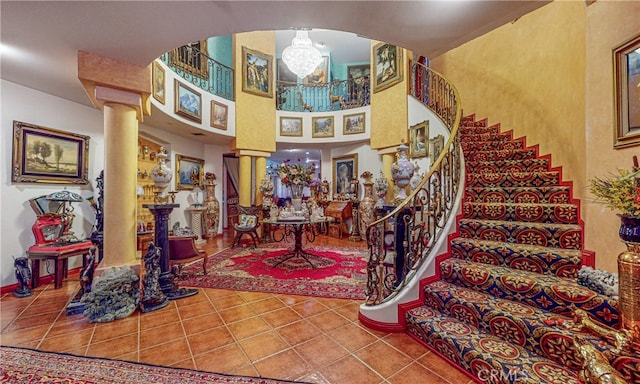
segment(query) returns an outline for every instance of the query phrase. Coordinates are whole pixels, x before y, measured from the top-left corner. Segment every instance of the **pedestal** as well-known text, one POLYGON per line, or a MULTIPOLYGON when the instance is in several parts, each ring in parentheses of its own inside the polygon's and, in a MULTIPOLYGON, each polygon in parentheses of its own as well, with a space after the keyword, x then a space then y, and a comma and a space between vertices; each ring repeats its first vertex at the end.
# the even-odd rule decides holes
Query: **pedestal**
POLYGON ((204 214, 205 208, 203 207, 190 207, 185 210, 190 213, 191 217, 191 228, 193 232, 197 237, 196 241, 195 239, 196 244, 201 244, 206 241, 202 238, 205 234, 203 223, 204 214))
POLYGON ((352 202, 353 207, 352 228, 351 235, 348 240, 356 242, 363 241, 360 233, 359 212, 359 206, 360 202, 356 200, 352 202))
MULTIPOLYGON (((270 243, 274 241, 271 235, 271 224, 267 223, 263 221, 262 228, 262 242, 265 243, 270 243)), ((270 217, 270 204, 268 205, 263 205, 262 211, 263 213, 263 219, 269 219, 270 217)))
POLYGON ((178 299, 194 295, 198 293, 197 289, 178 288, 177 284, 174 283, 174 276, 171 272, 169 267, 170 263, 169 244, 169 227, 168 222, 170 214, 174 208, 178 208, 180 204, 146 204, 142 207, 149 209, 154 216, 155 228, 155 245, 161 249, 161 255, 160 262, 161 272, 159 278, 160 287, 165 295, 171 300, 178 299))

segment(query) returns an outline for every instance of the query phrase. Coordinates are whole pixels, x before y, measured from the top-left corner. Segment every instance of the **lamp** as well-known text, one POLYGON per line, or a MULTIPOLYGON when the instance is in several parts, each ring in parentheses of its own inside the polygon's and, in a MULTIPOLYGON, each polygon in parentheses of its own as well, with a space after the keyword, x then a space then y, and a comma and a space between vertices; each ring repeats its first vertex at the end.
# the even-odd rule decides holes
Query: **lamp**
POLYGON ((308 36, 308 31, 300 30, 296 32, 296 36, 292 40, 292 44, 284 49, 282 56, 282 61, 286 64, 290 71, 297 75, 299 78, 303 78, 313 73, 322 60, 321 52, 313 47, 311 39, 308 36))
POLYGON ((84 199, 78 194, 65 190, 52 193, 46 196, 46 200, 53 201, 62 202, 61 208, 58 212, 63 224, 63 232, 60 238, 61 241, 73 241, 77 240, 74 234, 71 230, 71 228, 75 214, 73 213, 74 209, 71 203, 74 202, 80 202, 84 199))

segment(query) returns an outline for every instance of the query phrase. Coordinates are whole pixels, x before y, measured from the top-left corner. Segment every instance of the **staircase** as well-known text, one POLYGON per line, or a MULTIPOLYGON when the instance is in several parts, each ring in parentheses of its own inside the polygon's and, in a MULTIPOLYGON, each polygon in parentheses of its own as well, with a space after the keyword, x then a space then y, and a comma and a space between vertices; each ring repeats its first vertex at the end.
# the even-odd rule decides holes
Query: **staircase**
MULTIPOLYGON (((603 324, 613 327, 618 326, 617 302, 577 284, 576 278, 583 259, 583 230, 580 220, 580 207, 572 197, 570 183, 563 182, 560 170, 552 168, 548 158, 538 156, 537 148, 527 148, 524 139, 513 139, 510 132, 500 132, 499 125, 487 127, 486 120, 476 122, 472 116, 461 121, 461 143, 466 163, 466 181, 463 211, 458 220, 457 233, 450 238, 449 254, 440 259, 435 277, 423 281, 421 305, 406 312, 407 332, 482 383, 578 383, 579 364, 573 342, 576 332, 561 324, 570 318, 574 309, 581 308, 603 324)), ((587 341, 605 353, 614 367, 636 382, 640 382, 637 356, 632 359, 637 362, 628 365, 609 352, 612 347, 598 337, 582 334, 587 341)))

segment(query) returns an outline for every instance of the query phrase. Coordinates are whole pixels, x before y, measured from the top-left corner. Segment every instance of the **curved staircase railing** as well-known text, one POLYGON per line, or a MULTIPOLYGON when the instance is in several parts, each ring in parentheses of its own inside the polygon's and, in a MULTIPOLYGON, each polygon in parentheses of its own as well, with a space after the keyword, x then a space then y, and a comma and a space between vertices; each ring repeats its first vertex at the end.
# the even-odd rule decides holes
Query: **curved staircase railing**
POLYGON ((378 305, 394 297, 413 277, 443 233, 445 224, 453 214, 454 200, 461 183, 462 155, 458 130, 462 112, 459 94, 456 88, 442 75, 419 63, 411 62, 411 85, 410 94, 420 101, 440 118, 450 132, 450 136, 442 151, 420 183, 405 200, 389 213, 369 225, 367 229, 366 236, 370 255, 367 268, 366 305, 378 305), (393 234, 393 241, 384 241, 389 234, 393 234))

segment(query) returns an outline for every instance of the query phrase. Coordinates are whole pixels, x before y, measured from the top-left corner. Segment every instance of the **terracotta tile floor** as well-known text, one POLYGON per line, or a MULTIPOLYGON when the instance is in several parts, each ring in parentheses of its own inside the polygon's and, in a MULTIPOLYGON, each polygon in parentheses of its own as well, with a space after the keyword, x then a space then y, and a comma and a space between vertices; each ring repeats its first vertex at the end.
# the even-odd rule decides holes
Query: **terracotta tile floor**
MULTIPOLYGON (((17 299, 11 294, 3 295, 0 302, 0 344, 90 356, 94 356, 225 373, 304 381, 314 383, 472 383, 469 379, 405 334, 389 334, 368 330, 357 321, 359 301, 212 289, 203 289, 195 296, 171 302, 163 309, 144 314, 136 313, 128 318, 109 323, 91 324, 81 315, 65 316, 65 306, 78 289, 77 275, 66 280, 60 290, 54 290, 52 284, 39 287, 30 298, 17 299)), ((231 239, 226 235, 206 243, 205 248, 211 252, 227 247, 231 239)), ((315 244, 338 246, 365 245, 320 236, 315 244)))

